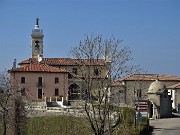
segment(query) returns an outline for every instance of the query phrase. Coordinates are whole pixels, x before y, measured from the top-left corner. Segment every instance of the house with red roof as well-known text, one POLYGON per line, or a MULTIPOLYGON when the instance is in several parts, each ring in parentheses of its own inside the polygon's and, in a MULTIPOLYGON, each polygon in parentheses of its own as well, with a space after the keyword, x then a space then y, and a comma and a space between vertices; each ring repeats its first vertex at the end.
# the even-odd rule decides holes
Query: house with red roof
MULTIPOLYGON (((40 64, 48 65, 50 67, 55 68, 60 70, 64 70, 68 72, 68 77, 67 75, 68 83, 68 99, 70 100, 74 100, 81 97, 82 95, 82 93, 81 92, 87 89, 87 86, 84 81, 86 72, 89 71, 88 67, 89 69, 90 67, 90 72, 92 80, 94 79, 94 83, 97 83, 93 86, 97 87, 98 81, 101 82, 102 80, 107 82, 108 78, 107 76, 108 72, 105 61, 102 59, 95 60, 91 61, 87 59, 83 59, 81 60, 77 59, 65 58, 41 58, 41 60, 40 64), (83 62, 83 66, 82 64, 83 62)), ((28 59, 23 61, 19 63, 20 67, 23 68, 33 64, 37 64, 39 63, 37 58, 30 58, 28 59)))
POLYGON ((17 68, 11 70, 10 75, 11 73, 11 78, 12 80, 16 80, 20 86, 21 90, 21 93, 24 95, 28 94, 31 97, 36 101, 44 101, 44 100, 47 96, 48 98, 51 97, 52 99, 50 100, 54 100, 56 99, 61 100, 60 97, 67 97, 68 93, 68 72, 65 70, 46 65, 47 64, 36 63, 38 64, 30 64, 30 65, 17 68))
POLYGON ((126 76, 114 82, 111 86, 111 94, 113 98, 111 98, 111 102, 114 103, 123 104, 134 105, 135 101, 140 100, 138 101, 144 100, 148 100, 148 93, 147 95, 150 86, 154 81, 158 80, 163 83, 164 87, 165 86, 168 91, 168 95, 171 96, 172 104, 173 110, 174 108, 177 112, 179 110, 180 112, 180 77, 172 75, 151 74, 131 74, 133 75, 126 76))

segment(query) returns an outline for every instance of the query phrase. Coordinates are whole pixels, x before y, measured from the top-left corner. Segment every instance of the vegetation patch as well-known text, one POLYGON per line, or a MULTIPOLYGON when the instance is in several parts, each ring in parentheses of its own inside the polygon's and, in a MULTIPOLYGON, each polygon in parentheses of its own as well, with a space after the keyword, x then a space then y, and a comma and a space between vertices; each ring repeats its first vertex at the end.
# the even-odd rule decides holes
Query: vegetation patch
POLYGON ((58 135, 56 134, 65 135, 92 135, 92 132, 88 122, 86 119, 72 116, 65 116, 61 115, 63 116, 59 116, 41 117, 37 117, 29 118, 28 121, 28 128, 27 135, 47 135, 58 135))
MULTIPOLYGON (((76 117, 72 116, 60 115, 58 116, 54 116, 36 117, 28 118, 27 121, 26 129, 26 134, 29 135, 58 135, 56 134, 63 135, 91 135, 94 133, 93 132, 90 126, 89 121, 85 118, 76 117)), ((142 135, 147 134, 147 127, 148 129, 147 123, 147 119, 144 119, 140 122, 136 124, 136 128, 135 129, 134 120, 134 111, 132 108, 124 107, 122 108, 116 107, 112 109, 115 109, 116 111, 120 111, 122 112, 121 119, 120 123, 113 129, 112 135, 125 135, 123 134, 130 135, 142 135)), ((2 127, 2 122, 0 122, 0 133, 1 135, 3 130, 2 127)))

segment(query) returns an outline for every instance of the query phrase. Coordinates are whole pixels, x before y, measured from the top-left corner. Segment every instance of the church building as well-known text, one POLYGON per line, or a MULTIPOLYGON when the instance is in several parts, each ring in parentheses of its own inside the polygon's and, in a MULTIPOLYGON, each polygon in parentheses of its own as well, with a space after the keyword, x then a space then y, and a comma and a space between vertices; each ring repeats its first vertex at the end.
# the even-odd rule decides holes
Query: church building
POLYGON ((44 37, 43 30, 40 29, 39 24, 39 20, 37 17, 35 27, 32 31, 31 37, 31 41, 32 57, 24 60, 19 63, 20 67, 11 70, 11 76, 19 81, 22 87, 22 90, 26 88, 28 93, 32 95, 38 101, 42 100, 46 97, 51 97, 52 99, 59 98, 63 97, 69 100, 81 99, 88 96, 90 93, 87 92, 87 85, 84 80, 84 75, 90 67, 91 78, 97 79, 91 82, 95 84, 93 89, 97 89, 99 82, 106 81, 108 80, 107 73, 108 75, 108 69, 105 60, 101 59, 96 60, 80 59, 82 60, 77 59, 67 58, 44 58, 43 51, 43 39, 44 37), (85 63, 85 69, 81 70, 82 63, 85 63))

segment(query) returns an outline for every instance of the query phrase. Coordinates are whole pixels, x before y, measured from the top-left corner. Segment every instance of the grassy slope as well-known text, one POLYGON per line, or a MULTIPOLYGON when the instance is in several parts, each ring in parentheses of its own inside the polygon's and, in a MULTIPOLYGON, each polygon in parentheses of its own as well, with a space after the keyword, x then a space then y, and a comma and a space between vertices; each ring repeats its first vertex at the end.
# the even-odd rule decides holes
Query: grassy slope
MULTIPOLYGON (((82 118, 75 117, 71 116, 59 115, 61 116, 54 116, 38 117, 28 118, 27 123, 27 129, 25 130, 27 134, 28 135, 92 135, 93 133, 91 130, 90 124, 89 123, 86 119, 82 118)), ((142 132, 144 128, 146 123, 142 123, 140 127, 137 125, 136 131, 134 128, 134 112, 133 110, 128 108, 124 108, 123 113, 124 119, 114 130, 113 135, 129 134, 130 135, 138 135, 141 130, 142 132)), ((2 134, 2 122, 0 122, 0 135, 2 134)))
POLYGON ((66 135, 84 135, 84 134, 88 135, 92 135, 91 128, 90 130, 89 124, 86 119, 79 118, 75 117, 67 116, 52 116, 50 117, 40 117, 30 118, 28 121, 28 127, 27 134, 30 135, 66 135))

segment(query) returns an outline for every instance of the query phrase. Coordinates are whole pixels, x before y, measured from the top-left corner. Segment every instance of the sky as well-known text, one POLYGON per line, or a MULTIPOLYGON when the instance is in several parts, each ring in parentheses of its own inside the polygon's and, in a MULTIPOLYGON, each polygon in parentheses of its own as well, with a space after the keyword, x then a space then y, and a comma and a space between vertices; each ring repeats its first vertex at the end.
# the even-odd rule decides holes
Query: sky
POLYGON ((43 29, 44 37, 44 57, 56 58, 65 57, 69 57, 69 50, 73 47, 79 45, 80 40, 84 39, 86 34, 102 35, 103 38, 108 38, 113 36, 117 39, 123 40, 122 46, 127 46, 131 49, 133 60, 130 64, 139 65, 147 71, 147 73, 158 74, 166 74, 180 76, 180 0, 0 0, 0 72, 6 69, 11 69, 14 58, 19 62, 20 62, 31 57, 31 35, 32 29, 34 29, 36 16, 37 18, 38 16, 40 29, 43 29))

